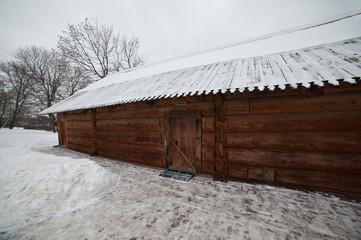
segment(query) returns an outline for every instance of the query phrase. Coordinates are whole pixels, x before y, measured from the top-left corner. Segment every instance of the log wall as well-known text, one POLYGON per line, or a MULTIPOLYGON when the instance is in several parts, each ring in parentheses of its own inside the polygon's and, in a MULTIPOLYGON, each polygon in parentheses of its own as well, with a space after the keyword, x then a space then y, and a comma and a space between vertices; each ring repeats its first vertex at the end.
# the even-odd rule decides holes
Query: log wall
POLYGON ((160 167, 166 167, 167 144, 166 139, 166 113, 172 111, 199 110, 202 114, 202 149, 201 172, 214 175, 215 179, 230 178, 319 188, 350 192, 361 193, 361 88, 359 83, 355 88, 345 84, 343 89, 326 86, 322 91, 318 88, 292 90, 288 87, 285 91, 261 92, 214 95, 135 103, 118 106, 71 112, 58 114, 58 120, 64 121, 66 145, 71 149, 87 153, 160 167))
POLYGON ((140 163, 143 163, 155 166, 164 166, 165 153, 164 134, 164 119, 161 112, 150 109, 147 111, 136 113, 132 110, 109 111, 109 109, 98 109, 96 116, 96 124, 98 135, 98 154, 102 156, 140 163), (137 115, 134 118, 132 115, 133 113, 137 115))
POLYGON ((228 177, 269 182, 274 183, 298 185, 320 188, 361 193, 361 91, 323 94, 318 96, 308 95, 298 95, 279 97, 240 98, 230 97, 225 100, 224 108, 225 116, 225 143, 227 155, 226 159, 227 173, 228 177))
MULTIPOLYGON (((96 154, 106 157, 166 168, 166 156, 167 146, 165 132, 165 116, 167 112, 174 111, 198 110, 202 112, 202 130, 203 134, 215 134, 214 125, 214 109, 213 96, 207 97, 188 97, 180 99, 166 100, 162 100, 154 102, 146 102, 130 104, 114 107, 108 107, 80 112, 71 112, 63 114, 58 114, 58 120, 66 119, 68 125, 66 134, 69 138, 68 148, 87 153, 96 154), (80 119, 72 120, 76 114, 80 119), (77 136, 75 143, 73 137, 77 136)), ((214 143, 213 146, 202 146, 202 155, 205 160, 201 167, 203 173, 214 174, 214 143)))
POLYGON ((65 114, 58 114, 58 121, 61 120, 65 121, 65 127, 64 131, 65 131, 64 135, 66 135, 66 143, 69 148, 78 151, 91 154, 93 153, 93 137, 94 135, 92 127, 92 113, 89 111, 76 111, 65 114))

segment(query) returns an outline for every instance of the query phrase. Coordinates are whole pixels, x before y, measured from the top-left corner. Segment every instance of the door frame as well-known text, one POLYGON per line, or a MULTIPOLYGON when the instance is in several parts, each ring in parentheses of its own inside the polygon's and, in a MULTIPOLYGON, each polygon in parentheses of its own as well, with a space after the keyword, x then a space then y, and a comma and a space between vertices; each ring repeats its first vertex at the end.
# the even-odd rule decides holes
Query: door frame
POLYGON ((196 122, 196 126, 195 155, 195 163, 196 173, 201 173, 202 167, 202 112, 197 110, 177 110, 179 111, 174 111, 166 112, 165 115, 165 133, 166 149, 166 153, 165 168, 169 168, 171 161, 169 154, 169 149, 171 145, 170 140, 170 120, 171 118, 182 117, 194 117, 196 122))

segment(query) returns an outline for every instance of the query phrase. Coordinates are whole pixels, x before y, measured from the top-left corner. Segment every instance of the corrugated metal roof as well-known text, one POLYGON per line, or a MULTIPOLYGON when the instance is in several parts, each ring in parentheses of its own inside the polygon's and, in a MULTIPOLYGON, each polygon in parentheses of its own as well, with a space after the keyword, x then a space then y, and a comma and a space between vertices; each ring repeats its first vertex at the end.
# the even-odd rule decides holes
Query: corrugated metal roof
POLYGON ((293 51, 263 56, 232 60, 199 66, 186 68, 139 78, 109 85, 87 91, 81 91, 45 110, 41 114, 55 113, 83 109, 88 109, 134 102, 206 94, 229 91, 233 93, 237 90, 241 92, 247 90, 252 91, 256 88, 261 91, 267 88, 272 90, 276 87, 283 89, 288 85, 296 89, 299 84, 308 88, 312 82, 322 87, 325 81, 338 86, 340 78, 349 83, 356 83, 354 78, 359 78, 361 74, 361 36, 350 40, 293 51))

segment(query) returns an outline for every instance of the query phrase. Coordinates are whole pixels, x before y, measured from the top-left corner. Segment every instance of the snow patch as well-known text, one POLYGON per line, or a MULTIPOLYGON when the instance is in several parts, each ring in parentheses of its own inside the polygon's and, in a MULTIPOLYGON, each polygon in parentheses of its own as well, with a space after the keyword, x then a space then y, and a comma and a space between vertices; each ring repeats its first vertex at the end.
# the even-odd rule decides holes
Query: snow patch
POLYGON ((215 182, 207 177, 196 176, 188 182, 177 181, 160 177, 160 169, 96 157, 62 148, 52 148, 56 143, 57 135, 52 133, 24 130, 0 130, 0 239, 226 239, 361 239, 361 203, 343 200, 334 196, 321 193, 292 190, 284 188, 238 182, 215 182))
MULTIPOLYGON (((0 134, 0 179, 0 228, 2 232, 47 220, 53 217, 59 217, 85 208, 95 203, 104 197, 107 191, 116 183, 120 180, 118 176, 94 162, 87 159, 73 159, 69 157, 62 157, 36 152, 31 149, 34 140, 38 138, 39 132, 34 131, 32 135, 26 136, 27 130, 18 130, 14 131, 1 129, 0 134)), ((40 132, 40 135, 45 135, 49 142, 54 144, 56 135, 51 133, 40 132)))

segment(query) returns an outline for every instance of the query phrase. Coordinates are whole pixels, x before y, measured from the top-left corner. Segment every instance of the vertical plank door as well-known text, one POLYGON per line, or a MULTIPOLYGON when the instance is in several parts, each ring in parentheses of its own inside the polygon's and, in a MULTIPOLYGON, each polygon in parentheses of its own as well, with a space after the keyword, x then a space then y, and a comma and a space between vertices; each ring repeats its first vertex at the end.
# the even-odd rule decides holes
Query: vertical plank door
POLYGON ((196 144, 197 137, 196 124, 196 120, 195 116, 178 116, 174 117, 169 117, 169 141, 168 145, 169 151, 169 168, 173 170, 195 173, 196 171, 196 150, 197 142, 196 144))

